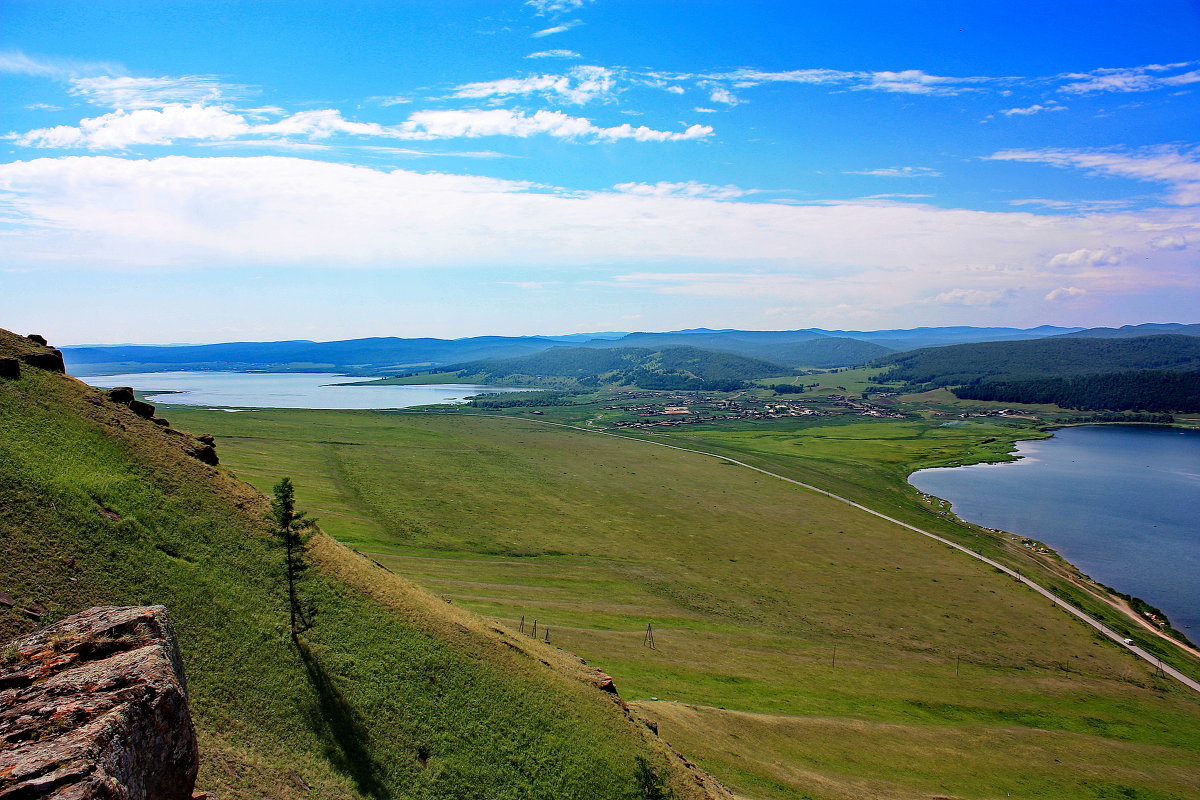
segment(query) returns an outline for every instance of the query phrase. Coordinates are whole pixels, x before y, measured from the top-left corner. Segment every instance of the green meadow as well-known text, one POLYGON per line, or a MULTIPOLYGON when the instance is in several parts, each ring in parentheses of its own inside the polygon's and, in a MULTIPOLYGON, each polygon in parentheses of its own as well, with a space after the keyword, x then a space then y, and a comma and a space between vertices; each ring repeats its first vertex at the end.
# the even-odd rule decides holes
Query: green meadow
MULTIPOLYGON (((520 419, 429 413, 258 410, 234 413, 174 407, 162 411, 179 428, 216 434, 223 466, 261 489, 286 474, 327 533, 463 608, 538 635, 612 674, 624 698, 658 722, 661 734, 745 798, 815 798, 1189 798, 1200 797, 1200 698, 1099 637, 1021 585, 954 550, 833 500, 715 458, 520 419)), ((806 426, 794 421, 718 428, 695 426, 648 438, 716 452, 813 483, 1011 561, 1052 583, 1052 570, 932 507, 902 480, 913 467, 1006 457, 1013 437, 1041 435, 1023 421, 993 420, 946 426, 936 422, 821 418, 806 426)), ((577 419, 586 409, 547 409, 543 419, 577 419)))

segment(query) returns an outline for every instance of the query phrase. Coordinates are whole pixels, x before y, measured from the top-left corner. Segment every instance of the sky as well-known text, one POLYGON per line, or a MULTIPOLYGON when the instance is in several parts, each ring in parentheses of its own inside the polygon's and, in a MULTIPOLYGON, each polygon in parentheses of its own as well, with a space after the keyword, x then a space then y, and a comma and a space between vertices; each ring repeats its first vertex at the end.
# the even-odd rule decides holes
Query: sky
POLYGON ((874 329, 933 325, 1090 326, 1200 320, 1200 4, 1194 0, 1010 0, 824 3, 789 0, 469 0, 228 2, 0 0, 0 327, 44 334, 56 344, 550 334, 695 328, 874 329))

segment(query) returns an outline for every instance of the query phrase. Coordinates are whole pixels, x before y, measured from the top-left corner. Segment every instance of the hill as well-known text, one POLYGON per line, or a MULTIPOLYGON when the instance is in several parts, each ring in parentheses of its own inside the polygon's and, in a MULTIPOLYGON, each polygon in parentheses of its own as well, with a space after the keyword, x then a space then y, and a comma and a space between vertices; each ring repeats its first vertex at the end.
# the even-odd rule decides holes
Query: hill
POLYGON ((93 605, 166 604, 177 627, 202 756, 199 786, 225 798, 538 798, 594 798, 705 797, 710 791, 601 685, 603 677, 563 651, 491 624, 419 588, 318 532, 309 546, 312 563, 299 590, 317 609, 316 625, 295 644, 288 635, 281 555, 267 529, 265 497, 212 462, 207 442, 174 429, 143 407, 116 400, 52 369, 56 353, 25 338, 0 330, 0 537, 1 640, 93 605))
POLYGON ((1050 403, 1061 407, 1082 410, 1164 412, 1200 412, 1200 372, 1140 370, 1127 372, 1077 376, 1064 378, 1044 378, 1025 381, 986 381, 955 388, 952 392, 959 398, 976 400, 1039 404, 1050 403))
POLYGON ((589 342, 586 347, 648 347, 657 349, 683 346, 730 353, 771 362, 791 368, 829 368, 861 365, 893 351, 893 349, 876 344, 845 337, 833 337, 812 331, 717 331, 699 330, 673 333, 633 333, 619 339, 605 342, 589 342))
POLYGON ((686 389, 727 390, 740 388, 744 381, 783 374, 788 370, 778 364, 730 353, 705 350, 692 347, 666 347, 659 349, 626 347, 597 349, 578 347, 556 347, 538 354, 511 359, 478 361, 449 366, 447 370, 458 370, 464 378, 486 383, 564 386, 632 385, 647 389, 686 389))
POLYGON ((418 338, 381 337, 328 342, 296 341, 264 342, 240 342, 202 345, 123 345, 62 348, 70 372, 80 375, 117 374, 123 372, 182 370, 248 370, 316 372, 325 371, 365 375, 378 374, 399 369, 486 358, 506 358, 543 350, 561 343, 552 338, 484 336, 453 340, 418 338))
POLYGON ((1200 338, 1180 335, 1157 335, 1132 338, 1110 339, 1054 337, 1028 341, 979 343, 920 349, 879 359, 873 364, 887 370, 878 376, 879 381, 902 381, 913 387, 937 387, 970 384, 984 380, 1013 381, 1142 370, 1200 371, 1200 338))
POLYGON ((393 374, 400 370, 487 359, 501 359, 536 353, 556 346, 569 345, 603 348, 688 346, 734 353, 796 367, 826 368, 859 365, 892 351, 933 345, 1047 336, 1073 330, 1047 326, 1031 329, 952 327, 868 332, 808 330, 761 331, 693 329, 664 333, 633 333, 603 332, 548 336, 485 336, 454 339, 381 337, 325 342, 301 340, 270 342, 238 342, 198 345, 116 345, 63 347, 67 367, 76 375, 102 375, 144 371, 195 370, 331 371, 355 375, 393 374))
POLYGON ((1146 323, 1138 325, 1128 325, 1117 328, 1102 327, 1062 334, 1063 337, 1084 338, 1125 338, 1138 337, 1157 334, 1174 334, 1196 336, 1200 336, 1200 324, 1164 323, 1146 323))

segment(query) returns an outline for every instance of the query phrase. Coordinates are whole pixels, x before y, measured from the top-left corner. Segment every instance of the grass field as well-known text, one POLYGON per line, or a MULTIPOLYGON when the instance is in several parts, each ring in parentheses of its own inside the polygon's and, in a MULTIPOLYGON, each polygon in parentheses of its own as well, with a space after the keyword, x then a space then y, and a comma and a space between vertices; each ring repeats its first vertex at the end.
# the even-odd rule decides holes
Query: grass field
MULTIPOLYGON (((326 531, 458 604, 514 627, 538 621, 539 633, 612 673, 623 696, 659 720, 662 734, 747 797, 1162 798, 1200 798, 1200 699, 1164 679, 1011 580, 943 546, 841 504, 715 459, 515 419, 385 412, 260 411, 235 414, 173 408, 164 413, 184 429, 217 433, 223 464, 258 486, 289 474, 326 531), (656 649, 645 647, 646 625, 653 625, 656 649)), ((912 466, 1002 457, 1013 435, 1036 435, 1018 420, 943 426, 926 421, 843 424, 828 418, 803 429, 792 421, 741 430, 689 430, 670 439, 768 466, 957 537, 973 535, 954 520, 938 518, 902 480, 912 466)))

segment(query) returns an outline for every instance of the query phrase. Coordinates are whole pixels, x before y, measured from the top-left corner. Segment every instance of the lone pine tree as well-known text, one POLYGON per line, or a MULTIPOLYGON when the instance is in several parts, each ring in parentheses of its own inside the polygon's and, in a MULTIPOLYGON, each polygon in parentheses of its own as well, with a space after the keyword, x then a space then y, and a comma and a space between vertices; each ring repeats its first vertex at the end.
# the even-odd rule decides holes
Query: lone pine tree
POLYGON ((315 525, 315 521, 307 517, 306 512, 295 510, 294 487, 289 477, 283 477, 273 488, 274 497, 271 506, 271 512, 274 525, 274 533, 285 548, 285 572, 287 581, 290 622, 290 633, 293 639, 312 626, 313 609, 301 605, 297 589, 297 585, 308 565, 306 554, 307 541, 315 525))

